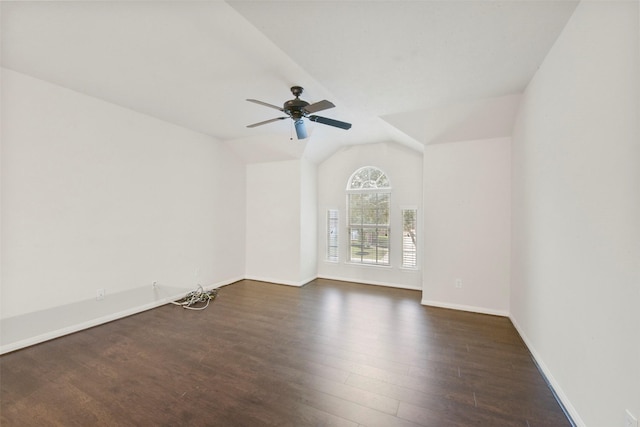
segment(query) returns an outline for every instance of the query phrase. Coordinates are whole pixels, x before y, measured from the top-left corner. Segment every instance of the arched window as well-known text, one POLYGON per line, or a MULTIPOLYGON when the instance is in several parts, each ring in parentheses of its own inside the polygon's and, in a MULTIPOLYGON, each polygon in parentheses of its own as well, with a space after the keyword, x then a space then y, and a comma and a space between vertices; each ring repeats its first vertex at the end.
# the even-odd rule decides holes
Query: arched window
POLYGON ((347 184, 347 193, 349 236, 350 249, 348 254, 350 262, 366 264, 389 265, 390 233, 390 205, 391 185, 387 176, 381 169, 371 166, 366 166, 355 171, 351 176, 347 184))

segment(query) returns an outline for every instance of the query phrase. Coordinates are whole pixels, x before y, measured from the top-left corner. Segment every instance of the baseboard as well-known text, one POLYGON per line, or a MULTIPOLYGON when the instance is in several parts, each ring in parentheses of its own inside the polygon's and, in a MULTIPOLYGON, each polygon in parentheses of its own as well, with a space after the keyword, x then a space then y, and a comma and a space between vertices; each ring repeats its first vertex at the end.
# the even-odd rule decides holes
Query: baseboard
POLYGON ((544 378, 562 409, 569 420, 574 427, 586 427, 586 425, 579 415, 577 411, 568 398, 537 351, 535 349, 533 345, 515 319, 510 314, 509 318, 527 347, 534 361, 544 378))
POLYGON ((533 345, 515 319, 507 311, 488 309, 482 307, 470 306, 432 301, 423 299, 421 302, 422 305, 466 311, 484 314, 495 315, 509 318, 528 349, 536 366, 547 383, 554 396, 573 427, 586 427, 586 425, 554 377, 549 369, 533 346, 533 345))
POLYGON ((2 333, 0 348, 0 354, 2 354, 96 326, 160 306, 184 296, 185 290, 178 288, 158 285, 154 287, 149 286, 141 287, 113 294, 106 294, 104 300, 99 301, 92 299, 55 307, 48 309, 2 319, 0 328, 2 333))
MULTIPOLYGON (((149 286, 140 287, 126 291, 105 295, 105 299, 101 301, 92 299, 7 318, 0 320, 0 354, 7 353, 116 320, 161 306, 184 297, 191 289, 186 289, 159 284, 153 287, 149 286)), ((231 284, 243 278, 225 280, 202 288, 212 289, 231 284)))
POLYGON ((215 289, 235 283, 244 279, 246 278, 244 276, 240 276, 238 277, 229 279, 212 284, 203 286, 204 290, 211 290, 215 289))
POLYGON ((507 311, 491 309, 483 307, 465 305, 448 303, 423 299, 421 302, 422 305, 465 311, 483 314, 493 315, 498 316, 505 317, 509 317, 509 312, 507 311))
POLYGON ((422 291, 422 287, 415 287, 407 285, 389 283, 387 282, 381 282, 366 280, 350 278, 335 276, 326 275, 322 275, 317 278, 321 279, 341 281, 354 283, 358 283, 370 285, 389 287, 403 289, 422 291))
POLYGON ((301 281, 290 281, 279 279, 269 278, 257 276, 245 276, 244 279, 249 280, 264 282, 297 287, 301 287, 308 283, 316 278, 315 276, 301 281))

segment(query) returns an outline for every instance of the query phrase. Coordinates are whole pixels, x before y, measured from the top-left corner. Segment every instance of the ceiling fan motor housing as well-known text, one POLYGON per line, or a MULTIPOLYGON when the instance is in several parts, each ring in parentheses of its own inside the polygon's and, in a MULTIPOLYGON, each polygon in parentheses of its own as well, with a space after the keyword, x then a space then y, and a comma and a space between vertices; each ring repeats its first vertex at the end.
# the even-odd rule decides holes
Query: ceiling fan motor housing
POLYGON ((283 108, 284 112, 290 116, 295 120, 302 118, 304 115, 303 108, 310 104, 309 103, 296 97, 295 99, 284 102, 283 108))

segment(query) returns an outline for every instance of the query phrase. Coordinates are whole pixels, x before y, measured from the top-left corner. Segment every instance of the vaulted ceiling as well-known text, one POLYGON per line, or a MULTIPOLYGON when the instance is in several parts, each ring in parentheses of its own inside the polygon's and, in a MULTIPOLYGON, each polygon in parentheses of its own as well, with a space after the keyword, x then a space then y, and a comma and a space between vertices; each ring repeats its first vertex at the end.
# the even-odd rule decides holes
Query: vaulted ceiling
POLYGON ((520 97, 577 5, 577 1, 558 0, 458 1, 292 1, 90 1, 58 2, 4 1, 0 2, 2 47, 1 66, 209 135, 233 148, 250 163, 304 157, 318 163, 345 145, 393 141, 420 151, 426 144, 509 135, 520 97), (309 138, 297 142, 289 119, 254 128, 245 126, 282 115, 278 111, 245 101, 248 97, 279 105, 293 97, 289 89, 294 84, 306 88, 301 98, 313 103, 327 98, 337 106, 318 115, 354 123, 349 131, 308 122, 309 138))

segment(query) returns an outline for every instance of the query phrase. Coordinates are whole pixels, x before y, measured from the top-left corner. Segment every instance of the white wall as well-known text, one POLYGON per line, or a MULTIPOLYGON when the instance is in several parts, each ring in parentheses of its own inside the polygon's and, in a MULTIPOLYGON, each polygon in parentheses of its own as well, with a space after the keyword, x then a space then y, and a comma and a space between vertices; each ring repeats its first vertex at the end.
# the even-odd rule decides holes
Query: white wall
POLYGON ((315 212, 315 166, 304 160, 285 161, 251 164, 247 166, 246 260, 246 277, 251 279, 298 286, 305 284, 316 277, 315 255, 315 238, 316 231, 315 212))
POLYGON ((300 222, 301 226, 300 235, 300 280, 305 283, 317 277, 317 230, 318 226, 317 207, 317 168, 315 164, 303 159, 301 162, 300 185, 300 198, 301 202, 300 211, 301 215, 300 222))
POLYGON ((494 314, 507 315, 509 310, 510 216, 510 138, 493 139, 429 145, 424 148, 424 239, 425 243, 422 304, 432 305, 494 314), (455 287, 458 278, 461 282, 461 287, 455 287))
MULTIPOLYGON (((421 289, 422 270, 401 269, 401 231, 391 236, 391 267, 367 266, 347 263, 348 243, 346 207, 346 188, 349 177, 359 168, 365 166, 375 166, 386 172, 391 182, 392 187, 390 220, 396 230, 402 230, 401 207, 410 206, 418 208, 420 219, 422 214, 422 154, 396 144, 384 143, 351 146, 338 152, 323 162, 318 168, 318 276, 327 278, 416 289, 421 289), (338 263, 326 261, 326 209, 338 209, 340 217, 340 259, 338 263)), ((419 251, 422 251, 422 241, 418 240, 419 251)))
POLYGON ((2 69, 2 318, 95 298, 97 288, 104 288, 108 294, 157 283, 194 289, 196 284, 213 285, 242 278, 244 271, 244 217, 237 212, 244 212, 244 167, 226 147, 211 138, 25 75, 2 69))
POLYGON ((639 2, 598 2, 582 1, 525 92, 513 136, 513 254, 511 308, 512 319, 579 425, 598 427, 623 426, 625 408, 640 418, 640 109, 639 2))

